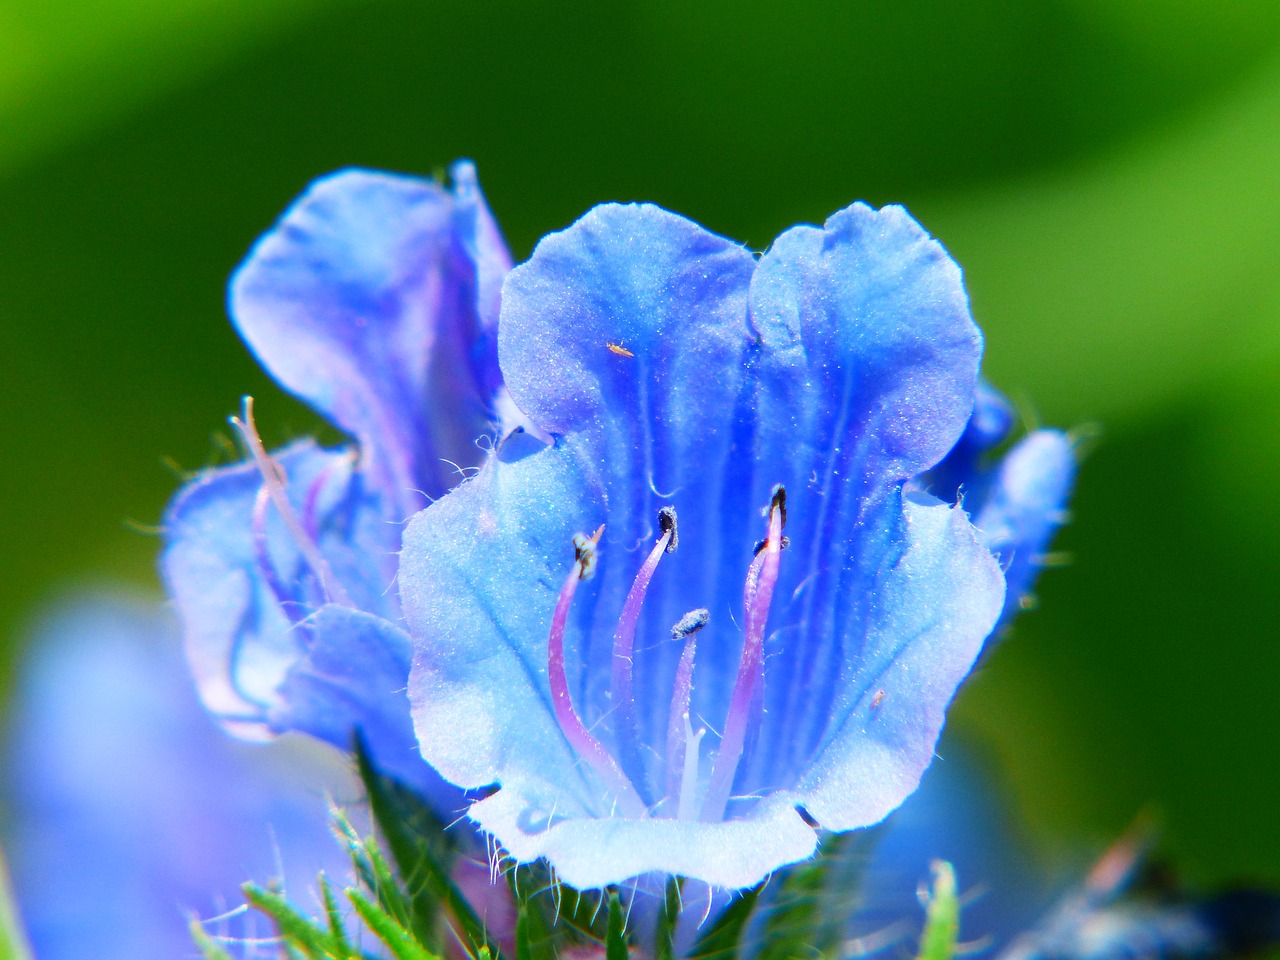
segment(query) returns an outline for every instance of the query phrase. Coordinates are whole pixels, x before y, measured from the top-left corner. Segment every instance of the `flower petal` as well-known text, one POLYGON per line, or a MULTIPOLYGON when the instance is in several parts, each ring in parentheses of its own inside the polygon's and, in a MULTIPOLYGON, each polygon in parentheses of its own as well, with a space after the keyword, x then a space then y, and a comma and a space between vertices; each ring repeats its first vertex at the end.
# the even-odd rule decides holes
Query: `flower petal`
POLYGON ((232 280, 229 311, 246 341, 278 381, 355 436, 383 488, 391 492, 407 514, 421 505, 421 491, 432 497, 448 489, 453 480, 441 457, 465 464, 477 460, 473 440, 490 429, 494 386, 500 382, 494 340, 498 279, 511 263, 480 193, 470 164, 459 164, 455 195, 432 181, 359 170, 344 171, 316 181, 257 244, 232 280))
MULTIPOLYGON (((568 642, 575 650, 578 684, 607 675, 612 652, 607 639, 591 645, 590 609, 615 618, 634 572, 624 551, 651 532, 659 504, 655 484, 682 489, 689 501, 717 502, 722 476, 712 467, 732 458, 736 396, 748 345, 744 298, 755 260, 742 248, 655 206, 607 206, 592 210, 569 230, 543 239, 530 263, 513 272, 504 289, 500 350, 511 394, 539 428, 560 437, 556 447, 514 464, 490 462, 481 476, 419 515, 407 531, 400 580, 406 615, 419 644, 411 690, 425 755, 449 777, 472 787, 498 779, 504 763, 524 755, 512 745, 528 740, 531 771, 543 770, 552 782, 575 760, 551 714, 545 679, 547 632, 556 592, 571 562, 570 537, 606 521, 605 550, 613 555, 579 603, 568 642), (530 688, 507 718, 503 690, 514 686, 530 688), (501 643, 491 643, 476 609, 487 610, 501 643), (472 657, 495 672, 490 681, 476 675, 472 657), (456 735, 468 727, 482 728, 484 735, 456 735), (612 352, 611 342, 632 354, 612 352)), ((692 538, 711 550, 720 524, 715 511, 691 511, 684 521, 692 538)), ((663 606, 668 628, 685 610, 663 606)), ((598 683, 582 693, 589 701, 602 693, 598 683)))
POLYGON ((548 627, 570 548, 561 531, 572 528, 577 510, 575 474, 558 451, 549 450, 508 465, 492 459, 476 478, 464 483, 415 517, 406 531, 399 575, 401 600, 415 645, 408 692, 422 755, 449 780, 467 789, 525 779, 586 789, 578 765, 553 716, 546 672, 548 627))
POLYGON ((974 405, 982 337, 971 319, 959 267, 900 206, 877 210, 856 203, 829 218, 824 228, 799 226, 784 233, 761 260, 751 288, 751 318, 762 342, 759 371, 762 391, 755 442, 757 452, 754 503, 766 503, 769 484, 786 484, 792 549, 784 556, 778 590, 764 708, 775 719, 764 725, 755 768, 738 786, 743 793, 791 781, 831 731, 832 713, 849 668, 865 658, 882 577, 898 563, 907 536, 899 493, 905 481, 935 465, 958 440, 974 405))
POLYGON ((523 863, 545 856, 554 865, 558 878, 579 889, 599 888, 618 881, 655 872, 695 878, 715 886, 736 890, 756 883, 778 867, 807 858, 815 852, 818 836, 785 798, 770 798, 755 806, 746 817, 714 823, 661 819, 637 820, 621 818, 563 821, 531 827, 526 807, 516 791, 502 790, 472 807, 472 816, 483 828, 501 838, 507 852, 523 863))
POLYGON ((845 665, 832 713, 831 731, 797 786, 795 797, 824 828, 845 830, 877 823, 912 792, 932 758, 947 706, 1001 612, 1005 585, 998 564, 978 538, 963 511, 917 493, 904 500, 906 547, 896 565, 886 572, 877 588, 859 660, 845 665))
POLYGON ((416 789, 436 810, 460 813, 467 807, 460 791, 446 782, 421 758, 413 730, 405 688, 413 643, 405 632, 390 622, 367 613, 331 604, 322 607, 308 622, 311 642, 306 652, 291 667, 279 691, 280 705, 271 711, 270 726, 280 731, 302 731, 348 751, 353 745, 353 732, 358 728, 380 772, 416 789))

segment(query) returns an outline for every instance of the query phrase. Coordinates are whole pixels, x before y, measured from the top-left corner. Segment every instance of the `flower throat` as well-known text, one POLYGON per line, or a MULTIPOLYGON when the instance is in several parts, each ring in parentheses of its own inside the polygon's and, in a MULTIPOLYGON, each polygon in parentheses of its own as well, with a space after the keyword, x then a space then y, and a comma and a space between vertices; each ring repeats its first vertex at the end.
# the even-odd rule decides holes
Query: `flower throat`
MULTIPOLYGON (((706 730, 694 730, 689 716, 697 634, 709 621, 708 609, 690 610, 671 630, 672 639, 684 642, 673 683, 665 748, 665 797, 660 806, 664 817, 712 822, 722 820, 746 741, 753 700, 763 681, 763 645, 765 628, 779 572, 781 550, 789 544, 782 532, 786 523, 786 493, 781 484, 772 490, 766 538, 758 543, 747 573, 743 591, 744 640, 720 742, 703 795, 699 798, 699 747, 706 730)), ((578 584, 594 575, 598 562, 598 543, 605 527, 601 526, 590 536, 581 533, 574 536, 575 560, 561 590, 553 614, 548 644, 548 672, 555 718, 569 743, 601 780, 622 816, 634 819, 649 817, 650 809, 626 771, 642 769, 635 700, 633 667, 636 629, 647 591, 662 557, 679 546, 675 508, 664 505, 657 514, 659 536, 633 580, 614 631, 611 664, 611 701, 614 705, 616 756, 586 727, 571 700, 564 660, 564 636, 569 612, 578 584)))

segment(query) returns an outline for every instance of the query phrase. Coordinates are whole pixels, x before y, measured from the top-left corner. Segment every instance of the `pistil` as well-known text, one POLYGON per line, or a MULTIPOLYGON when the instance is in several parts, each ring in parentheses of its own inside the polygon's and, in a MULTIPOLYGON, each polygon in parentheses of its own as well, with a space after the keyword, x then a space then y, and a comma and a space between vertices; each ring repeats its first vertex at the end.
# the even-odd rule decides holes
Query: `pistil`
POLYGON ((676 817, 683 820, 693 819, 696 803, 698 756, 698 746, 704 731, 693 732, 690 719, 690 707, 693 669, 696 647, 696 634, 709 622, 709 610, 699 609, 686 614, 672 629, 672 640, 684 640, 684 646, 676 670, 669 716, 666 753, 666 795, 668 803, 676 802, 676 817))
POLYGON ((568 615, 578 584, 592 575, 596 566, 598 542, 604 529, 601 525, 590 538, 580 534, 575 537, 575 562, 561 590, 553 615, 548 645, 548 671, 554 712, 563 733, 574 750, 593 768, 626 817, 641 818, 646 814, 646 806, 629 778, 601 742, 588 730, 575 710, 569 693, 564 654, 564 636, 568 615))

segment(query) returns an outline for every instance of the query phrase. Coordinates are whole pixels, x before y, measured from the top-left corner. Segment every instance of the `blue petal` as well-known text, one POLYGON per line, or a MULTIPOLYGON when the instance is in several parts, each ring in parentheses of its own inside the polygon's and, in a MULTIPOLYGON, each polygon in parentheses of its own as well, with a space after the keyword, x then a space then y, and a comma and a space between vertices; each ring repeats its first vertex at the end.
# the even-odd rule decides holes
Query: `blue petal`
MULTIPOLYGON (((268 509, 265 526, 266 561, 256 543, 251 519, 262 478, 252 463, 202 473, 175 498, 165 517, 166 547, 161 558, 161 572, 184 622, 187 653, 205 706, 242 736, 265 736, 271 731, 267 716, 281 704, 280 685, 311 642, 305 616, 328 600, 272 506, 268 509)), ((289 498, 299 516, 313 515, 319 544, 337 577, 359 608, 387 617, 396 616, 394 596, 387 595, 394 578, 398 528, 385 522, 382 502, 368 491, 349 451, 326 451, 304 440, 274 454, 287 475, 289 498)))
POLYGON ((839 693, 832 706, 833 723, 825 741, 805 771, 795 792, 799 802, 824 827, 841 831, 875 823, 894 809, 914 790, 933 755, 948 703, 971 667, 1000 612, 1004 596, 1002 572, 961 510, 917 494, 905 501, 905 550, 892 568, 882 573, 857 662, 845 663, 839 693))
MULTIPOLYGON (((959 267, 900 206, 878 210, 856 203, 828 219, 824 229, 802 226, 784 233, 762 259, 752 285, 752 318, 763 343, 760 370, 763 391, 755 442, 757 461, 752 501, 764 504, 770 484, 784 482, 789 493, 791 556, 785 557, 778 595, 792 600, 774 629, 773 678, 767 678, 765 711, 786 721, 768 723, 757 757, 771 757, 772 772, 757 766, 756 780, 738 784, 745 790, 757 789, 772 776, 791 780, 831 730, 832 712, 849 665, 866 657, 881 579, 897 562, 909 539, 899 499, 903 482, 935 465, 955 445, 973 409, 982 337, 971 319, 959 267)), ((967 646, 975 638, 953 638, 967 646)), ((726 527, 740 519, 725 516, 726 527)))
POLYGON ((983 531, 984 543, 1003 560, 1008 586, 1005 611, 1006 620, 1028 602, 1030 590, 1044 561, 1044 554, 1059 526, 1065 521, 1067 504, 1074 481, 1077 463, 1073 445, 1066 433, 1042 428, 1023 438, 1003 458, 975 515, 974 522, 983 531))
POLYGON ((413 787, 441 813, 460 813, 466 808, 460 791, 446 782, 421 758, 413 730, 405 687, 411 653, 411 640, 404 631, 380 617, 330 604, 321 608, 308 622, 311 643, 304 656, 294 663, 279 690, 280 706, 271 711, 270 724, 279 731, 302 731, 349 751, 354 731, 359 728, 379 771, 413 787))
MULTIPOLYGON (((736 625, 745 577, 774 483, 787 484, 792 548, 784 555, 766 666, 765 724, 737 783, 737 793, 783 792, 799 783, 815 759, 831 777, 847 778, 851 759, 866 756, 869 782, 842 805, 811 779, 787 803, 812 801, 834 824, 873 823, 910 791, 930 757, 945 705, 995 620, 1004 590, 1000 571, 961 513, 933 501, 902 506, 902 483, 933 465, 954 445, 971 413, 981 346, 955 264, 902 210, 854 206, 818 228, 798 228, 783 236, 758 265, 746 251, 672 214, 650 207, 597 207, 567 231, 546 238, 504 286, 499 350, 512 397, 556 445, 512 464, 493 457, 477 477, 418 515, 406 533, 399 585, 416 652, 409 688, 422 752, 445 776, 466 787, 498 783, 499 792, 473 809, 505 842, 573 864, 578 876, 619 880, 663 857, 642 824, 592 823, 611 812, 611 799, 571 750, 552 715, 546 670, 548 631, 556 595, 572 561, 571 535, 606 525, 599 574, 579 591, 566 636, 573 699, 588 726, 608 740, 615 720, 607 696, 612 630, 662 504, 674 504, 680 516, 680 550, 657 571, 641 621, 634 666, 641 741, 656 745, 665 726, 679 644, 660 640, 688 609, 711 608, 712 624, 699 636, 693 714, 722 723, 742 644, 736 625), (856 713, 874 699, 881 680, 897 704, 877 733, 858 735, 856 713), (947 624, 930 624, 931 609, 945 610, 947 624)), ((756 879, 801 848, 794 833, 788 841, 752 852, 756 879)), ((659 757, 649 757, 633 776, 653 803, 662 772, 659 757)), ((731 869, 689 862, 690 876, 729 877, 731 869)), ((765 803, 733 805, 733 822, 752 819, 765 803)), ((680 825, 691 834, 725 824, 680 825)))
POLYGON ((753 885, 780 866, 810 857, 817 847, 817 835, 796 810, 788 796, 767 797, 742 818, 711 823, 665 819, 598 818, 587 820, 555 819, 549 827, 530 820, 526 798, 505 789, 472 806, 471 816, 485 829, 501 839, 505 850, 521 863, 544 857, 554 866, 558 877, 578 889, 598 888, 623 880, 655 872, 693 878, 718 887, 737 889, 753 885))
POLYGON ((358 170, 344 171, 316 181, 258 243, 232 280, 229 311, 246 341, 278 381, 355 436, 382 488, 391 493, 406 514, 421 505, 421 491, 432 497, 448 489, 454 477, 442 458, 464 464, 476 461, 475 439, 490 430, 495 387, 500 383, 494 340, 498 284, 511 262, 478 188, 471 164, 458 164, 456 195, 430 181, 358 170))

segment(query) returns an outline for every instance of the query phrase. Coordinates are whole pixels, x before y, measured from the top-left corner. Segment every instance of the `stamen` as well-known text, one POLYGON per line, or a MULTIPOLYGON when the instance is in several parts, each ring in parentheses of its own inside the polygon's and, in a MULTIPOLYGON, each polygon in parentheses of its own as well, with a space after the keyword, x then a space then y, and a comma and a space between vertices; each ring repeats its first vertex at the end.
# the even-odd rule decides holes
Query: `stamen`
POLYGON ((692 810, 697 779, 697 743, 691 740, 689 718, 692 676, 696 646, 696 633, 709 622, 709 610, 699 609, 687 613, 672 629, 672 640, 684 639, 685 643, 676 671, 670 710, 666 750, 667 772, 666 795, 668 802, 678 797, 679 819, 692 819, 692 810), (692 785, 686 785, 689 762, 686 751, 690 741, 694 744, 692 785), (689 807, 688 817, 682 814, 689 807))
POLYGON ((627 817, 640 818, 645 814, 646 807, 632 783, 600 741, 589 732, 574 709, 569 693, 564 656, 564 635, 569 610, 579 582, 590 577, 595 568, 598 542, 604 528, 600 526, 590 538, 580 534, 574 537, 575 562, 563 586, 554 611, 548 645, 548 671, 554 712, 562 731, 572 747, 595 771, 627 817))
POLYGON ((318 579, 325 599, 347 607, 355 607, 347 592, 336 578, 316 543, 305 531, 287 496, 287 480, 281 467, 266 451, 257 432, 253 416, 253 397, 245 396, 243 403, 243 418, 232 417, 230 421, 240 434, 263 479, 263 486, 300 552, 318 579))
POLYGON ((757 682, 761 675, 764 631, 779 570, 785 497, 785 491, 780 485, 775 487, 769 514, 769 531, 765 549, 752 560, 744 590, 745 637, 737 675, 719 751, 714 764, 702 810, 702 820, 712 822, 722 820, 745 741, 747 724, 757 682))
POLYGON ((634 579, 615 630, 612 649, 611 700, 615 713, 615 729, 622 766, 633 776, 642 776, 642 770, 634 696, 633 665, 634 641, 639 615, 653 575, 663 554, 673 552, 677 541, 676 513, 673 507, 667 505, 658 512, 658 524, 662 533, 634 579))

